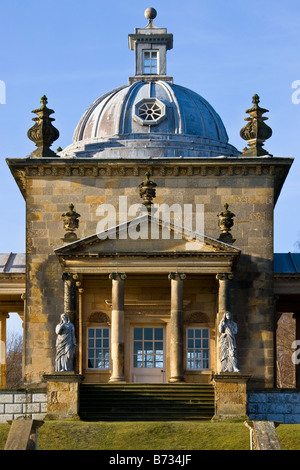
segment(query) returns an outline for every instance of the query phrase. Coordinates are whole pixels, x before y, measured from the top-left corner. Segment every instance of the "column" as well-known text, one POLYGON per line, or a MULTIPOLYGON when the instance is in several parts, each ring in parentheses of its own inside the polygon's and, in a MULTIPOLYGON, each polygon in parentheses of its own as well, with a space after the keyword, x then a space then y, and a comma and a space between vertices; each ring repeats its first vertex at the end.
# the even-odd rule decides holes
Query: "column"
POLYGON ((62 278, 64 282, 64 312, 61 312, 68 314, 71 322, 75 325, 76 317, 76 284, 77 274, 65 273, 64 272, 62 278))
POLYGON ((169 278, 171 281, 171 313, 170 336, 170 377, 169 382, 179 382, 184 381, 183 373, 184 367, 183 333, 183 281, 186 277, 186 275, 182 273, 170 273, 169 278))
POLYGON ((79 356, 78 360, 78 364, 79 374, 83 374, 83 299, 84 289, 79 286, 78 293, 78 354, 79 356))
POLYGON ((233 274, 231 273, 220 273, 216 276, 219 283, 218 308, 218 312, 219 316, 223 316, 226 310, 227 311, 231 311, 231 281, 233 278, 233 274))
POLYGON ((9 316, 7 312, 0 312, 0 389, 5 389, 6 387, 6 321, 9 316))
POLYGON ((219 286, 218 291, 218 310, 216 320, 216 343, 215 341, 216 347, 216 357, 217 371, 220 372, 219 349, 219 329, 218 331, 219 324, 223 316, 226 311, 231 311, 231 281, 233 278, 233 273, 218 273, 216 277, 218 281, 219 286))
POLYGON ((112 305, 111 328, 111 357, 112 367, 111 376, 109 382, 125 382, 124 375, 124 281, 127 277, 125 273, 111 273, 109 277, 112 281, 112 305))

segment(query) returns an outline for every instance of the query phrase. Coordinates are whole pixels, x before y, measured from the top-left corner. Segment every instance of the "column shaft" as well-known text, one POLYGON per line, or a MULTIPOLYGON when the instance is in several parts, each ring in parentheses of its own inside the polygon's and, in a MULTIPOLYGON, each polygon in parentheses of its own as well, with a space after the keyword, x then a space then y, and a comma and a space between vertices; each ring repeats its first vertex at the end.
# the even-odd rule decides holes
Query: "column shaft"
POLYGON ((215 328, 216 328, 216 357, 217 371, 220 372, 219 349, 219 335, 218 330, 220 322, 223 316, 226 311, 231 311, 231 281, 233 278, 233 273, 219 273, 216 277, 218 281, 218 309, 215 328))
POLYGON ((185 279, 185 274, 174 273, 170 273, 169 278, 171 281, 171 314, 170 337, 170 382, 180 382, 184 380, 183 374, 184 366, 183 334, 183 279, 185 279))
POLYGON ((219 282, 218 308, 218 312, 219 316, 223 316, 226 310, 227 311, 231 311, 231 281, 233 277, 232 273, 227 273, 223 274, 224 273, 216 275, 219 282))
POLYGON ((63 274, 64 286, 64 313, 68 314, 71 322, 75 325, 76 317, 76 282, 75 275, 69 273, 65 273, 63 274))
POLYGON ((126 274, 115 273, 111 273, 110 278, 112 281, 112 305, 111 328, 111 359, 112 365, 110 382, 122 382, 125 380, 124 375, 124 281, 126 278, 126 274))
POLYGON ((78 291, 79 295, 78 296, 78 357, 79 355, 78 362, 78 366, 79 374, 83 374, 83 299, 84 289, 79 287, 78 291))

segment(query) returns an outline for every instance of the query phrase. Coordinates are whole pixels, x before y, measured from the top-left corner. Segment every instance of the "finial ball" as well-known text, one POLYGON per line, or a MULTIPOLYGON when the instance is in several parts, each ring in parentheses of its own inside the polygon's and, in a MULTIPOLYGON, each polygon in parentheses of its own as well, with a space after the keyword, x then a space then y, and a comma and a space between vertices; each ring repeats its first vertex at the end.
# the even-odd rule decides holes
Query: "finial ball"
POLYGON ((147 8, 144 13, 145 17, 149 20, 153 20, 155 19, 157 15, 157 11, 153 8, 147 8))

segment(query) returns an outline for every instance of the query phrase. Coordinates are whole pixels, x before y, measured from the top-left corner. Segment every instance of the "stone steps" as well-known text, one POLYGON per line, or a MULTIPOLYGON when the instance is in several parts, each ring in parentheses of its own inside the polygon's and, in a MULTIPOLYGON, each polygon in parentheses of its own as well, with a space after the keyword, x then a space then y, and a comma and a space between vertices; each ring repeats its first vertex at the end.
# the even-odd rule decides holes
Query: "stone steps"
POLYGON ((80 401, 79 414, 82 420, 108 420, 112 421, 141 420, 196 420, 211 419, 214 413, 214 390, 212 385, 194 384, 82 384, 80 388, 80 401))

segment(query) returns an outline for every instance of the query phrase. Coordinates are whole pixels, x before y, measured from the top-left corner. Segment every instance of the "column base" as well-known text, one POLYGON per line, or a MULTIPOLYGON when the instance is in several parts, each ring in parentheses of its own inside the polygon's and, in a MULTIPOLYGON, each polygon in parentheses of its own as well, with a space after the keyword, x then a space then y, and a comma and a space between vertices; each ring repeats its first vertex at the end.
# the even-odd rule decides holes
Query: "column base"
POLYGON ((109 383, 128 383, 126 382, 124 377, 111 377, 108 382, 109 383))
POLYGON ((176 383, 185 382, 184 377, 179 376, 177 377, 171 377, 168 382, 171 383, 176 383))
POLYGON ((227 420, 234 421, 244 421, 248 419, 247 414, 247 383, 251 376, 247 375, 242 375, 241 373, 231 372, 227 373, 223 373, 212 375, 212 379, 215 390, 215 414, 211 421, 215 422, 227 420))

